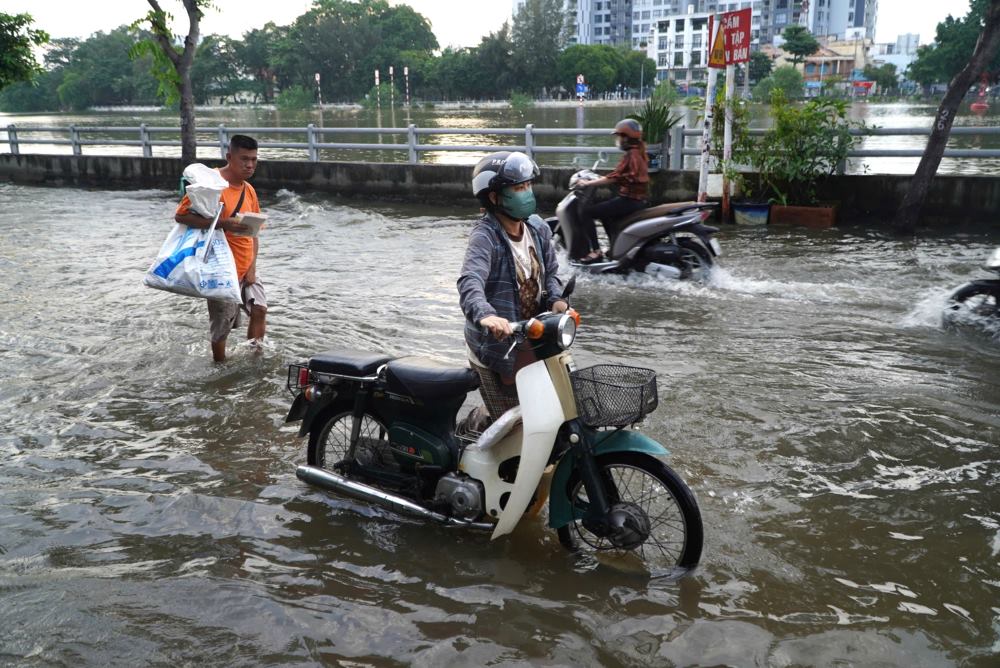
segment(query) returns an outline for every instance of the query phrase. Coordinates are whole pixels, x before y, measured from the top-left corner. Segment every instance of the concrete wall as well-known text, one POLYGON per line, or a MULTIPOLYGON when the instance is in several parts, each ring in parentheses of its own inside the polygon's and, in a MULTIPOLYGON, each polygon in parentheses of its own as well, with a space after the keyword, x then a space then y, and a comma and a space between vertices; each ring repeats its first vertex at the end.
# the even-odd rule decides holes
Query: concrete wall
MULTIPOLYGON (((281 188, 298 192, 317 191, 344 196, 394 200, 454 203, 458 198, 472 202, 470 188, 471 166, 277 161, 262 161, 252 182, 263 195, 281 188)), ((0 181, 31 185, 176 189, 183 164, 179 158, 156 158, 93 156, 15 155, 0 154, 0 181)), ((922 222, 938 227, 953 227, 967 223, 995 223, 1000 211, 1000 176, 938 176, 933 183, 922 222)), ((888 224, 908 187, 908 175, 849 175, 832 177, 819 187, 822 199, 839 202, 841 222, 871 225, 888 224)), ((689 171, 662 171, 651 174, 651 199, 655 202, 689 200, 696 196, 698 172, 689 171)), ((564 194, 572 168, 544 168, 534 188, 543 212, 550 211, 564 194)), ((218 166, 219 161, 205 161, 218 166)))

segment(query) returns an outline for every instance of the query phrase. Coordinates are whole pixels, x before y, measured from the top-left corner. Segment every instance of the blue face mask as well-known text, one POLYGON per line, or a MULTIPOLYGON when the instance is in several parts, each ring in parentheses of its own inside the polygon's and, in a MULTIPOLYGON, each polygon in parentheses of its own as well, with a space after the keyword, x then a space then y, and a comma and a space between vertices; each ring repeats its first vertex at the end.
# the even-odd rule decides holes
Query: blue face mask
POLYGON ((501 201, 500 203, 502 211, 515 219, 522 220, 526 219, 536 211, 536 202, 532 189, 530 188, 519 191, 515 191, 511 188, 504 189, 501 193, 501 201))

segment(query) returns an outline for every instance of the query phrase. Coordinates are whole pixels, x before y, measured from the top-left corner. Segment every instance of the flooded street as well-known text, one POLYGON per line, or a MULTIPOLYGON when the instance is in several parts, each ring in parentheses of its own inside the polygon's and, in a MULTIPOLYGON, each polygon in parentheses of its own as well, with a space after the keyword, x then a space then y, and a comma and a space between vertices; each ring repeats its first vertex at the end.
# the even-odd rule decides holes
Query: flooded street
POLYGON ((939 313, 951 288, 987 274, 980 268, 1000 234, 971 232, 911 240, 849 227, 837 230, 723 228, 723 263, 706 286, 636 278, 580 278, 573 302, 584 320, 574 349, 580 367, 604 360, 655 368, 659 376, 660 406, 642 428, 672 451, 670 462, 698 496, 705 523, 705 548, 699 570, 679 582, 654 578, 633 563, 578 561, 542 523, 528 523, 492 545, 486 536, 431 526, 306 486, 293 473, 305 459, 305 442, 282 422, 292 398, 285 388, 285 365, 337 346, 426 356, 463 364, 462 323, 455 283, 476 207, 471 197, 450 207, 388 205, 284 191, 259 193, 269 217, 257 270, 268 286, 269 342, 263 356, 252 355, 233 335, 227 364, 211 364, 204 302, 144 288, 140 279, 170 228, 176 195, 165 191, 110 192, 0 185, 0 379, 0 665, 332 665, 373 666, 558 665, 562 666, 777 665, 996 666, 1000 638, 1000 336, 942 328, 939 313))

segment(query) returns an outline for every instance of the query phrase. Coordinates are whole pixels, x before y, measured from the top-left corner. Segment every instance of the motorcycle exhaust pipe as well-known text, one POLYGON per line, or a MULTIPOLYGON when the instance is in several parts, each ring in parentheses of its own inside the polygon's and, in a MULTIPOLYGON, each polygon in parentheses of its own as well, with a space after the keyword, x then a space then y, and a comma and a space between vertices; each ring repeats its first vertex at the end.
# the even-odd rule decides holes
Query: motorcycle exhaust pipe
POLYGON ((296 476, 304 482, 349 496, 363 501, 374 502, 404 514, 434 521, 449 526, 459 526, 478 530, 491 531, 496 527, 491 523, 486 523, 466 521, 444 515, 428 509, 405 498, 347 478, 323 469, 306 465, 299 465, 296 470, 296 476))

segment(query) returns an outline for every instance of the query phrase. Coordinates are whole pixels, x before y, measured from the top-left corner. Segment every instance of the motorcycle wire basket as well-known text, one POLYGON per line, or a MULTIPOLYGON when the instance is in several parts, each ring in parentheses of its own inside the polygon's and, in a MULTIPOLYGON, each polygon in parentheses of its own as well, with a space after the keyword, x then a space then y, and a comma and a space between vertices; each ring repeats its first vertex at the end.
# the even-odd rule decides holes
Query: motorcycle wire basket
POLYGON ((570 376, 579 417, 584 424, 590 427, 620 427, 637 423, 657 407, 658 401, 655 371, 648 369, 621 365, 600 364, 572 372, 570 376))

